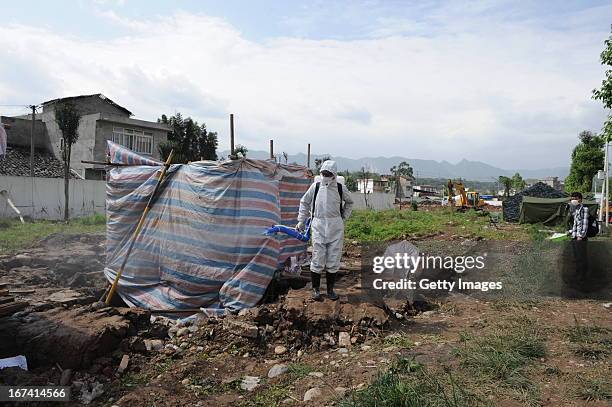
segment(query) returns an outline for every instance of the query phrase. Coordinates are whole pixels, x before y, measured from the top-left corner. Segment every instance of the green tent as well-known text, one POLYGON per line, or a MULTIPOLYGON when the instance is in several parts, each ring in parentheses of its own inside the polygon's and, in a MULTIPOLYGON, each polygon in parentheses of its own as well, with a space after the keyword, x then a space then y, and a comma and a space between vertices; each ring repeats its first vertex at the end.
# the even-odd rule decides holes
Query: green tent
MULTIPOLYGON (((569 198, 543 198, 524 196, 523 197, 520 209, 519 223, 542 223, 549 226, 561 224, 568 221, 570 215, 569 206, 569 198)), ((583 201, 583 204, 587 206, 591 215, 595 217, 597 213, 598 205, 596 201, 583 201)))

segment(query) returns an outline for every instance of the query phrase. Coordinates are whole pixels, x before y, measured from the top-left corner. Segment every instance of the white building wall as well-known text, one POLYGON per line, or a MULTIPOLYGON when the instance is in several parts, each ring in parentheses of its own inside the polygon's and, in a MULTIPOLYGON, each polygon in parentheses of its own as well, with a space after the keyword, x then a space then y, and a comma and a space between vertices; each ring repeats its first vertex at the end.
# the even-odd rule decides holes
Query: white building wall
MULTIPOLYGON (((0 192, 6 191, 9 198, 20 211, 22 215, 36 219, 59 220, 63 219, 64 205, 64 180, 60 178, 51 178, 4 176, 0 176, 0 192)), ((70 217, 88 216, 96 213, 105 214, 106 181, 70 179, 70 200, 69 205, 70 217)), ((17 216, 4 197, 0 193, 0 218, 13 218, 17 216)))

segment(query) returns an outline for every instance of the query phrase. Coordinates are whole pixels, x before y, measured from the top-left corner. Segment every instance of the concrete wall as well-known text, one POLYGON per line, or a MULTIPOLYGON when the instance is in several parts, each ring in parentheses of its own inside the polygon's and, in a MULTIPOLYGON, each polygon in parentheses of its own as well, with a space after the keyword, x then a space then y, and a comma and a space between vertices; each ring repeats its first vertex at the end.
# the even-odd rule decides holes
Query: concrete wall
MULTIPOLYGON (((32 123, 30 119, 18 118, 14 117, 0 116, 0 122, 9 126, 5 127, 7 135, 7 144, 10 145, 25 147, 30 147, 32 123)), ((35 120, 34 143, 35 148, 44 150, 49 152, 53 152, 52 146, 49 139, 44 122, 39 119, 35 120)))
POLYGON ((354 209, 367 209, 380 210, 393 209, 394 205, 395 195, 391 193, 387 193, 377 192, 367 194, 367 207, 366 204, 366 199, 363 193, 355 192, 350 194, 354 201, 354 209))
MULTIPOLYGON (((63 219, 64 203, 64 180, 60 178, 38 178, 7 176, 0 176, 0 191, 7 191, 9 197, 21 212, 23 216, 28 216, 36 219, 59 220, 63 219)), ((106 185, 105 181, 83 180, 74 180, 70 181, 70 217, 88 216, 96 213, 105 214, 106 185)), ((0 218, 13 218, 17 216, 4 198, 0 195, 0 218)))

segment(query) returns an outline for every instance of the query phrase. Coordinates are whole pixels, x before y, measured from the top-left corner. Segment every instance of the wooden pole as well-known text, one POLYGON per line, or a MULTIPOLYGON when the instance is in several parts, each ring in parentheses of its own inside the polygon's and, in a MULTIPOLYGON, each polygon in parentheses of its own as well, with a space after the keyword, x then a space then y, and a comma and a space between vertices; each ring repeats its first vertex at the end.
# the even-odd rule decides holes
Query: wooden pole
POLYGON ((270 140, 270 159, 274 159, 274 149, 273 140, 270 140))
POLYGON ((174 153, 173 149, 169 155, 160 174, 153 192, 150 196, 146 206, 142 214, 135 230, 131 237, 131 240, 127 252, 111 286, 105 301, 106 305, 109 305, 115 292, 119 280, 124 270, 125 266, 133 248, 136 238, 137 238, 144 223, 144 220, 152 205, 155 197, 162 183, 168 168, 169 168, 174 153))
POLYGON ((32 112, 31 132, 30 143, 30 177, 34 177, 34 138, 35 126, 36 106, 34 105, 31 106, 32 112))
POLYGON ((235 153, 234 138, 234 115, 232 114, 230 114, 230 153, 232 157, 233 157, 235 153))
POLYGON ((307 168, 310 168, 311 149, 311 144, 309 143, 308 142, 307 151, 307 168))

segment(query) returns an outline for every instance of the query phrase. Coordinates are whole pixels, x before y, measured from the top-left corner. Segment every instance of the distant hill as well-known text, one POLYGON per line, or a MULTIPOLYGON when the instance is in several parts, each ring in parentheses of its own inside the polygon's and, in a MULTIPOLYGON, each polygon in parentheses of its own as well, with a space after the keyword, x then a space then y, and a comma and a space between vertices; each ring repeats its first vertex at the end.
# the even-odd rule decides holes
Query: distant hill
MULTIPOLYGON (((563 180, 569 173, 569 167, 560 167, 536 169, 503 169, 478 161, 471 161, 464 159, 456 164, 445 161, 414 159, 399 156, 387 157, 367 157, 356 159, 331 156, 338 164, 339 170, 357 171, 366 166, 371 171, 379 173, 389 173, 389 169, 403 161, 407 161, 412 166, 419 177, 436 178, 459 178, 478 181, 490 181, 497 179, 500 175, 511 176, 518 171, 523 178, 541 179, 550 176, 556 176, 563 180)), ((270 153, 263 151, 249 151, 247 157, 258 159, 267 159, 270 153)), ((296 162, 300 164, 306 164, 306 155, 301 153, 294 155, 289 155, 288 162, 296 162)), ((311 165, 314 166, 314 159, 321 155, 311 156, 311 165)), ((227 157, 230 152, 224 151, 219 155, 227 157)))

